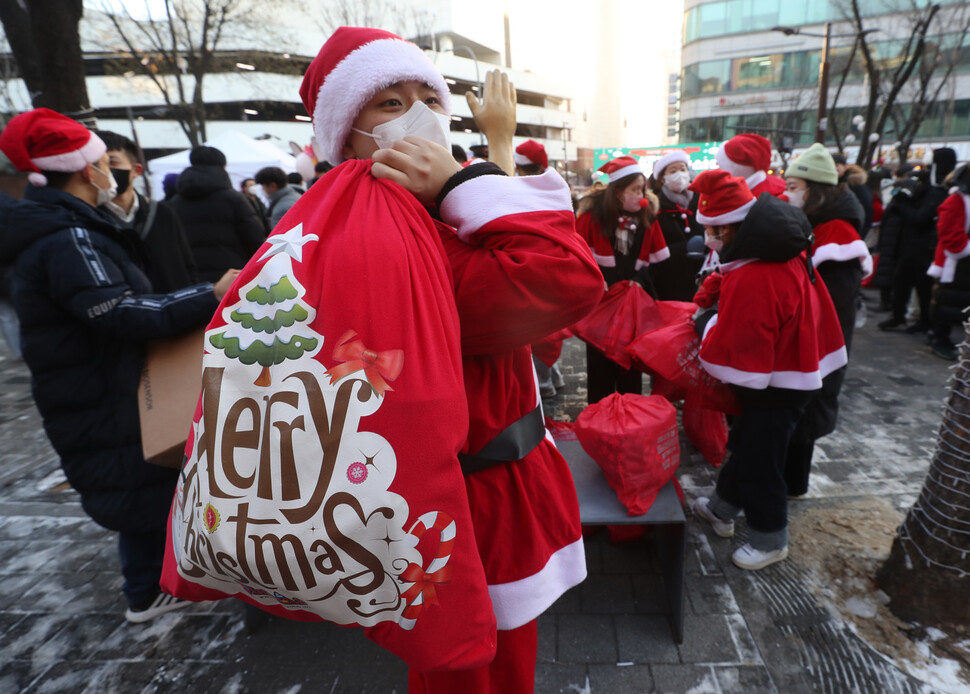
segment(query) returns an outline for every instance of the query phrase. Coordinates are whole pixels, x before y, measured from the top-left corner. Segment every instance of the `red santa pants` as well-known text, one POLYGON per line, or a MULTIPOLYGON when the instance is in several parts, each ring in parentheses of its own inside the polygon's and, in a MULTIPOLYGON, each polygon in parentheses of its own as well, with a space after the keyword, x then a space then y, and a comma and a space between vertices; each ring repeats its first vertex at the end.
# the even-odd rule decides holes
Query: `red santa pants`
POLYGON ((409 694, 529 694, 534 693, 535 665, 537 654, 537 620, 532 621, 514 630, 498 630, 497 635, 497 647, 495 659, 489 664, 480 668, 467 670, 420 673, 409 669, 409 694))

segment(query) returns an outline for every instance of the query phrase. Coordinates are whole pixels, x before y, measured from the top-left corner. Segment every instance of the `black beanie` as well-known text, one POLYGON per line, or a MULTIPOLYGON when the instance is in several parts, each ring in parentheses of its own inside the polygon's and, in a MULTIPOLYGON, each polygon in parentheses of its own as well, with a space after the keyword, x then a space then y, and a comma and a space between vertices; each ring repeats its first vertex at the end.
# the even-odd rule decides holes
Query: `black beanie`
POLYGON ((951 148, 943 147, 934 150, 932 154, 932 185, 941 186, 946 176, 956 167, 956 152, 951 148))
POLYGON ((190 164, 194 166, 216 166, 225 167, 227 163, 227 159, 222 151, 216 148, 207 146, 199 146, 192 149, 189 156, 190 164))

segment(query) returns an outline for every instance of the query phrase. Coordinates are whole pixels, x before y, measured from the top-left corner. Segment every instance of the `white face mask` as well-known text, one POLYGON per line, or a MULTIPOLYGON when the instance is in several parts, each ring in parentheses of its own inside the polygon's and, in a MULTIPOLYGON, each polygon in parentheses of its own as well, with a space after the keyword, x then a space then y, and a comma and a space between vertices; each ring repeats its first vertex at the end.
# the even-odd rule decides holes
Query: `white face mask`
POLYGON ((109 183, 109 187, 104 189, 95 184, 92 179, 91 184, 98 190, 96 207, 99 207, 110 201, 114 200, 118 193, 118 188, 116 180, 110 170, 106 172, 97 167, 92 164, 92 168, 107 176, 109 183))
POLYGON ((720 238, 708 235, 705 235, 705 246, 711 250, 719 254, 722 251, 724 243, 720 238))
POLYGON ((664 185, 675 193, 681 193, 686 190, 690 182, 689 172, 684 171, 678 171, 664 177, 664 185))
POLYGON ((787 194, 789 204, 790 204, 798 208, 803 208, 804 204, 804 199, 806 191, 804 188, 800 190, 792 190, 786 191, 786 196, 787 194))
POLYGON ((450 117, 431 110, 427 105, 420 101, 416 101, 406 113, 392 120, 376 126, 370 134, 352 127, 353 131, 373 138, 379 148, 390 148, 393 143, 410 135, 417 136, 438 144, 447 149, 451 149, 450 136, 450 117))

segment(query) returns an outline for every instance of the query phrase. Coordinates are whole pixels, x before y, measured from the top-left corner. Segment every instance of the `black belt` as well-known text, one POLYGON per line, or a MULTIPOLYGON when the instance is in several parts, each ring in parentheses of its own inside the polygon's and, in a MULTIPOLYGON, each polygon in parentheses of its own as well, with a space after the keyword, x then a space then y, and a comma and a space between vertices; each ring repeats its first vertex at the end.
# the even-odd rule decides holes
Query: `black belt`
POLYGON ((477 454, 457 454, 464 475, 470 474, 506 462, 520 460, 539 445, 545 436, 545 429, 541 405, 511 424, 490 441, 477 454))

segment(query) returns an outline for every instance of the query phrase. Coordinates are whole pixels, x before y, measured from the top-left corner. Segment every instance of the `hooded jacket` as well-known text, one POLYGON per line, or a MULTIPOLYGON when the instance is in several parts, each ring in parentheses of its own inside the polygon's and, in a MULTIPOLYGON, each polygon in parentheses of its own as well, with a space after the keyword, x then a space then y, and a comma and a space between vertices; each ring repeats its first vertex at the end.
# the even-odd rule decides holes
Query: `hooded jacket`
POLYGON ((194 258, 199 279, 215 283, 229 268, 242 268, 266 238, 265 227, 252 206, 239 191, 234 190, 228 175, 221 166, 202 165, 188 167, 179 176, 176 195, 168 202, 179 217, 194 258))
POLYGON ((12 301, 20 319, 23 356, 31 372, 33 397, 43 418, 44 427, 71 485, 80 493, 83 507, 96 522, 109 529, 134 531, 155 529, 164 525, 176 475, 173 470, 150 465, 143 459, 136 394, 141 374, 145 340, 174 336, 206 323, 218 304, 211 284, 196 285, 172 294, 154 295, 140 264, 140 241, 134 231, 118 229, 108 214, 61 190, 28 186, 24 200, 0 197, 0 264, 12 264, 12 301))
POLYGON ((823 283, 813 279, 813 270, 806 254, 810 244, 811 229, 801 211, 765 192, 759 198, 739 227, 732 241, 723 247, 720 254, 722 276, 717 314, 706 326, 700 353, 701 363, 711 375, 726 383, 757 390, 770 387, 790 390, 813 391, 821 388, 823 378, 846 363, 847 357, 832 302, 823 283))

